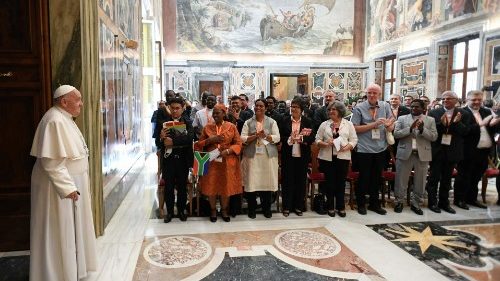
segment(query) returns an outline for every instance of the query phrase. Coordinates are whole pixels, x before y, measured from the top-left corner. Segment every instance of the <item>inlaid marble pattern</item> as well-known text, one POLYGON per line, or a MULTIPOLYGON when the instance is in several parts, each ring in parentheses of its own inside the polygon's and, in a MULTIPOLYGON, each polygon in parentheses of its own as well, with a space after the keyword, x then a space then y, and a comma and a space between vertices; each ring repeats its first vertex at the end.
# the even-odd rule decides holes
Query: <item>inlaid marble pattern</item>
MULTIPOLYGON (((192 234, 185 236, 167 236, 148 238, 144 240, 142 252, 153 256, 158 253, 150 250, 151 245, 158 245, 158 241, 164 241, 186 237, 200 240, 190 240, 189 246, 175 245, 171 252, 179 252, 181 256, 190 253, 206 253, 207 247, 213 249, 208 259, 183 267, 171 267, 159 265, 143 255, 139 256, 133 280, 255 280, 256 277, 248 279, 252 271, 268 263, 265 270, 269 276, 280 276, 280 279, 273 278, 265 280, 338 280, 353 279, 364 280, 368 279, 381 280, 385 279, 340 241, 327 229, 323 227, 319 228, 251 231, 192 234), (318 278, 312 276, 319 272, 318 278), (205 241, 207 245, 198 242, 205 241), (198 246, 204 250, 197 249, 198 246), (230 271, 224 270, 230 268, 230 271)), ((163 252, 160 256, 167 254, 163 252)))
POLYGON ((275 239, 275 245, 284 252, 294 256, 313 259, 315 258, 320 259, 332 257, 340 252, 341 248, 338 242, 331 237, 320 233, 307 230, 290 230, 277 235, 275 239))
POLYGON ((156 241, 147 246, 143 254, 145 259, 149 262, 159 267, 172 268, 188 267, 204 261, 211 255, 211 249, 210 245, 201 239, 195 237, 183 236, 173 236, 175 237, 170 237, 156 241))
POLYGON ((498 280, 500 276, 500 248, 498 236, 500 232, 500 220, 494 219, 485 224, 473 225, 458 225, 463 223, 470 224, 475 221, 463 222, 459 221, 451 222, 425 222, 369 225, 370 228, 443 275, 454 280, 498 280))
POLYGON ((226 253, 224 259, 217 269, 210 275, 202 279, 207 281, 212 280, 263 280, 286 280, 290 281, 309 280, 356 280, 354 279, 338 278, 321 275, 303 270, 286 263, 272 255, 256 256, 230 257, 230 255, 226 253))

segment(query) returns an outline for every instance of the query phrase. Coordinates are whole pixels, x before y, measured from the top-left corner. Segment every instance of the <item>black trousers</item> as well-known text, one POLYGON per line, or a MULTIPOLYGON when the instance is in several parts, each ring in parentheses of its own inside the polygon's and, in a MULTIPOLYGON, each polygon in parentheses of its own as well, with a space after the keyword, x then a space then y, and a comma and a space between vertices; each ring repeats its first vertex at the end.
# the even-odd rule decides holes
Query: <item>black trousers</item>
POLYGON ((457 163, 448 160, 444 152, 440 152, 433 156, 432 162, 430 164, 430 173, 427 184, 426 189, 428 193, 428 206, 434 205, 445 206, 449 205, 449 191, 451 187, 451 181, 453 170, 457 163), (438 183, 439 185, 439 198, 438 195, 438 183))
POLYGON ((187 158, 182 155, 172 153, 167 158, 163 158, 163 164, 162 176, 165 182, 165 190, 164 195, 167 211, 170 215, 174 213, 175 194, 173 189, 177 189, 177 207, 178 213, 185 211, 187 200, 187 179, 189 171, 189 167, 190 163, 188 163, 187 158))
POLYGON ((488 159, 490 152, 490 148, 480 149, 475 148, 470 157, 458 163, 457 168, 458 174, 454 184, 454 198, 455 202, 460 201, 464 201, 469 203, 477 201, 478 191, 478 185, 482 178, 482 177, 488 166, 488 159))
POLYGON ((300 157, 292 157, 285 160, 282 167, 282 175, 283 181, 282 186, 283 210, 304 210, 305 191, 307 174, 307 161, 305 161, 300 157))
POLYGON ((356 189, 356 199, 358 207, 364 207, 366 203, 365 194, 369 193, 369 205, 373 207, 380 207, 379 191, 382 183, 382 171, 385 166, 386 156, 386 151, 377 153, 363 153, 357 152, 356 160, 359 171, 359 183, 356 189))
POLYGON ((246 192, 246 196, 248 204, 248 209, 249 213, 255 213, 256 207, 256 200, 257 194, 258 194, 261 200, 261 206, 263 211, 270 211, 271 205, 271 203, 272 191, 260 191, 256 192, 246 192))
POLYGON ((319 160, 324 168, 325 166, 325 177, 326 181, 325 192, 327 199, 327 210, 333 210, 335 209, 340 210, 345 210, 345 181, 348 170, 349 164, 349 160, 345 160, 339 159, 334 155, 332 161, 319 160))

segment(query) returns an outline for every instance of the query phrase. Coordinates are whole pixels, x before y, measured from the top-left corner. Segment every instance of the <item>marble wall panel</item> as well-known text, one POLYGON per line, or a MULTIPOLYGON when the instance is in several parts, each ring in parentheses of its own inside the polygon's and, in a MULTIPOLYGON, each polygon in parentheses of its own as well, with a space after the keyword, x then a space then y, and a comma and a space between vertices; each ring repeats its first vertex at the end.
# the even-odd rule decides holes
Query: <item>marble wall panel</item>
POLYGON ((400 68, 399 73, 400 73, 399 82, 399 91, 402 96, 409 95, 416 95, 420 96, 425 95, 427 88, 427 56, 420 56, 415 58, 407 59, 403 59, 399 61, 400 68))

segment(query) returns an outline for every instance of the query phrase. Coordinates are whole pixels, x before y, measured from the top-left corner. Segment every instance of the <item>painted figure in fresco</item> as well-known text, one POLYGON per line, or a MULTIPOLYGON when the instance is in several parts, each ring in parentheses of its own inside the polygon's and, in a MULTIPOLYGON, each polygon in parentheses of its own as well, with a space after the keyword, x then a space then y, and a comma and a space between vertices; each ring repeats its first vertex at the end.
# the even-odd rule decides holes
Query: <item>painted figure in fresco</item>
POLYGON ((477 5, 478 0, 447 0, 446 6, 447 10, 449 10, 453 16, 453 18, 466 14, 476 12, 477 10, 477 5))
POLYGON ((396 29, 396 17, 395 0, 389 0, 382 13, 380 19, 380 27, 382 34, 382 36, 383 40, 387 40, 391 39, 396 29))
POLYGON ((260 31, 262 40, 277 39, 287 37, 302 37, 311 29, 314 23, 315 13, 315 8, 311 5, 315 4, 324 6, 331 12, 335 4, 335 0, 307 0, 300 6, 302 10, 294 15, 291 11, 284 12, 280 8, 280 11, 284 17, 282 22, 279 21, 271 6, 269 7, 273 15, 268 15, 260 21, 260 31))
POLYGON ((410 29, 413 31, 421 29, 424 21, 425 19, 422 11, 423 7, 423 0, 418 0, 409 8, 408 13, 408 18, 407 25, 412 28, 410 29))

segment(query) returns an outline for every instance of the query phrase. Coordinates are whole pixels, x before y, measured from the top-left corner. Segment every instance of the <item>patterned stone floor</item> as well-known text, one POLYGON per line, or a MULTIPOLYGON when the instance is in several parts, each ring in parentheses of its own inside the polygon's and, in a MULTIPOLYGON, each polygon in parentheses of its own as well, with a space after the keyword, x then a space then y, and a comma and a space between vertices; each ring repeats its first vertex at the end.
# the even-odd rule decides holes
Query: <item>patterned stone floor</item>
POLYGON ((377 272, 343 244, 326 228, 310 228, 308 229, 274 230, 231 232, 167 236, 163 236, 145 239, 136 269, 134 280, 270 280, 357 280, 361 279, 384 280, 377 272))
POLYGON ((475 280, 480 281, 499 280, 500 276, 500 219, 492 219, 490 220, 450 221, 399 223, 368 225, 372 229, 410 254, 448 278, 455 280, 475 280))

